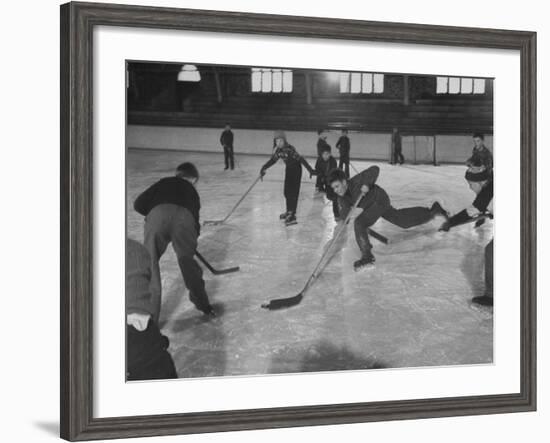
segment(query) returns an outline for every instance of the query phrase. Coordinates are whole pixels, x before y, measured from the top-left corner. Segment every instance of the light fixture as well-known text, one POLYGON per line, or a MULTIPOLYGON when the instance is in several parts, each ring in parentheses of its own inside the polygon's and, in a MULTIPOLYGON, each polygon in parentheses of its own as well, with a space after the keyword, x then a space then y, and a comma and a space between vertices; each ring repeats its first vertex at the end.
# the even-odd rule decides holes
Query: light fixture
POLYGON ((200 73, 195 65, 186 64, 182 66, 182 67, 178 75, 177 80, 184 82, 199 82, 201 79, 200 73))

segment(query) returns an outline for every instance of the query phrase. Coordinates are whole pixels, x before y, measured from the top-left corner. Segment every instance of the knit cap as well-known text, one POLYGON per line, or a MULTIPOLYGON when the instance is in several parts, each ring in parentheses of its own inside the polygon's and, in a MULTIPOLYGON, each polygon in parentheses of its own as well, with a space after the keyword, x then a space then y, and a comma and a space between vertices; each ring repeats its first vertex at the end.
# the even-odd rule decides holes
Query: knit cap
POLYGON ((281 130, 278 130, 274 132, 274 137, 273 135, 274 140, 281 138, 286 142, 286 136, 285 132, 281 130))

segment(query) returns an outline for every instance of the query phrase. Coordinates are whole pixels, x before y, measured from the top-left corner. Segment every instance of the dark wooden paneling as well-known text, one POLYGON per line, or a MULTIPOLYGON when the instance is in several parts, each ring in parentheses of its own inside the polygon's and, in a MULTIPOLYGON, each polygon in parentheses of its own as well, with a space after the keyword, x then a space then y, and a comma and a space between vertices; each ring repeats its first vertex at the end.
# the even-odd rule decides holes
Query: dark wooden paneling
POLYGON ((130 65, 130 86, 128 92, 129 124, 213 127, 221 127, 228 121, 234 128, 260 129, 315 130, 321 128, 337 128, 346 127, 352 130, 386 132, 395 126, 407 133, 469 133, 475 131, 493 133, 492 87, 487 87, 487 94, 470 96, 462 95, 435 95, 435 76, 409 76, 410 103, 406 105, 404 101, 404 80, 402 75, 391 74, 385 75, 384 93, 378 94, 340 94, 339 81, 325 71, 311 71, 293 70, 293 93, 251 93, 250 68, 230 67, 197 66, 202 75, 199 83, 177 82, 177 74, 181 65, 136 63, 130 65), (310 75, 312 99, 308 105, 305 77, 307 71, 310 75), (222 102, 219 101, 214 74, 214 68, 219 73, 222 102))

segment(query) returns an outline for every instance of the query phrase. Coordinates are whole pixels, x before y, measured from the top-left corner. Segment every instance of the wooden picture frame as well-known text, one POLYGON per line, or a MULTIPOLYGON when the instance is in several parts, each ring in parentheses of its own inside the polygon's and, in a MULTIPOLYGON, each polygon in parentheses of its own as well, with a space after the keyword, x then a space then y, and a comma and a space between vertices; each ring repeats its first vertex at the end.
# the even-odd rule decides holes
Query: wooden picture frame
POLYGON ((536 410, 536 33, 530 32, 317 18, 86 3, 69 3, 61 6, 61 325, 61 437, 70 441, 302 426, 528 411, 536 410), (93 308, 93 207, 92 80, 93 28, 100 25, 128 27, 261 34, 293 37, 356 40, 518 50, 521 58, 521 289, 520 299, 521 307, 521 393, 495 395, 261 409, 104 418, 93 418, 93 308))

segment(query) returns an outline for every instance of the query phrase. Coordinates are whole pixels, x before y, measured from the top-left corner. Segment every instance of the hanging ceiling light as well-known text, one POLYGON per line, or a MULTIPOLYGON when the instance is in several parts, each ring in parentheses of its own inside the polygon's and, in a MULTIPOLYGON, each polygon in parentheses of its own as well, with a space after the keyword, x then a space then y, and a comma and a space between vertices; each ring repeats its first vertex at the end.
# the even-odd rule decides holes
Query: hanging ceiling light
POLYGON ((182 67, 178 75, 177 80, 184 82, 199 82, 201 79, 200 73, 195 65, 186 64, 182 66, 182 67))

